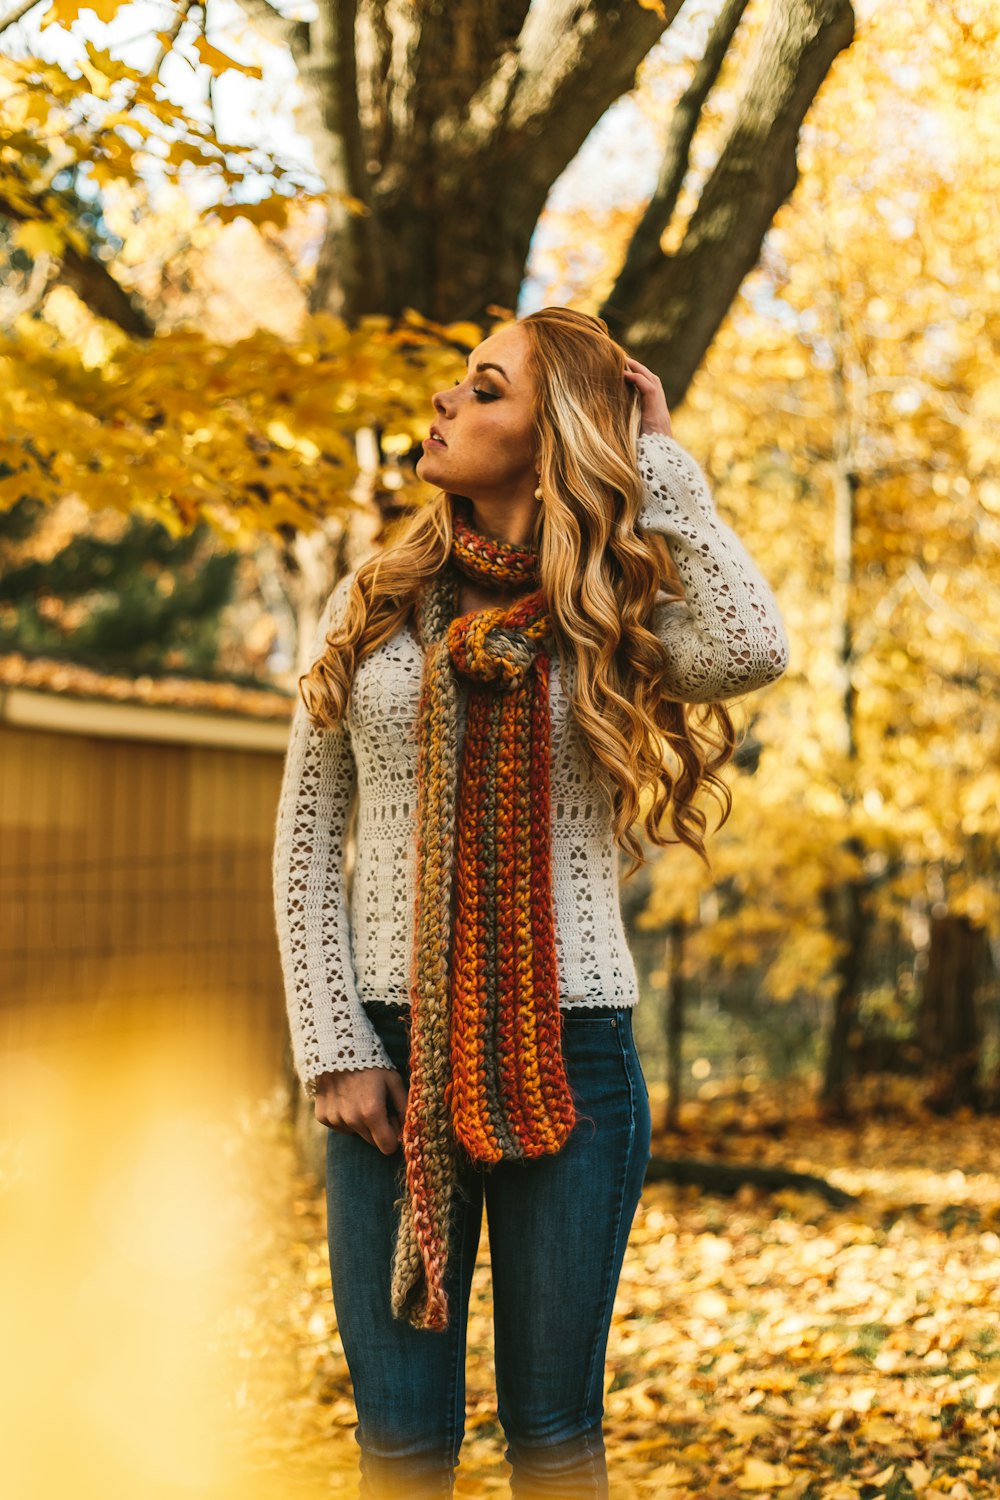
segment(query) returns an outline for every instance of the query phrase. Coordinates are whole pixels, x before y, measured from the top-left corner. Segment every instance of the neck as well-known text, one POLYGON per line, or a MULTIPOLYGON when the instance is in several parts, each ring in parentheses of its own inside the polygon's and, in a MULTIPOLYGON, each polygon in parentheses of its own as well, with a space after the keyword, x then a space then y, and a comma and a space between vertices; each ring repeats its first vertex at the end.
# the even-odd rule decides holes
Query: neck
POLYGON ((482 534, 492 540, 501 541, 513 546, 526 549, 530 547, 539 505, 534 501, 531 509, 521 507, 511 508, 509 504, 497 505, 469 499, 471 525, 482 534))

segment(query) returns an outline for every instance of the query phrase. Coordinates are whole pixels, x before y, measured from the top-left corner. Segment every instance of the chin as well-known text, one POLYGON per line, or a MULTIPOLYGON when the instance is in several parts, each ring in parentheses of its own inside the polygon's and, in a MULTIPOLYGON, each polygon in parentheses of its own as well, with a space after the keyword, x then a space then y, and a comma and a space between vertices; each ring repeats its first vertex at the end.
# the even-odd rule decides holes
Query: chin
POLYGON ((415 464, 415 471, 419 474, 422 469, 429 467, 434 468, 433 460, 436 455, 432 452, 422 451, 415 464))
POLYGON ((447 475, 443 472, 438 472, 438 466, 431 462, 423 461, 434 455, 424 455, 422 460, 418 460, 414 468, 415 475, 425 483, 441 489, 448 493, 456 493, 461 483, 460 479, 453 475, 447 475))

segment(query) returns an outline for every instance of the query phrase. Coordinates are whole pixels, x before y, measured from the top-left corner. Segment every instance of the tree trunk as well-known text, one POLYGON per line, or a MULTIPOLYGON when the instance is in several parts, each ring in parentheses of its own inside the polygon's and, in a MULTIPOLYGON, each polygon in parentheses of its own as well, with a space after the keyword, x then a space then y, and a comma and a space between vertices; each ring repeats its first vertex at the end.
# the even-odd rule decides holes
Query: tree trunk
POLYGON ((680 1130, 680 1113, 682 1078, 682 1062, 685 998, 685 984, 682 972, 685 924, 682 918, 670 923, 668 942, 668 1002, 666 1012, 667 1072, 668 1094, 665 1124, 667 1131, 680 1130))
POLYGON ((926 1103, 941 1111, 980 1103, 979 1072, 982 1035, 982 1025, 976 1002, 977 987, 985 972, 988 953, 986 933, 966 916, 945 914, 931 918, 930 945, 918 1019, 918 1033, 926 1064, 935 1081, 926 1103))
MULTIPOLYGON (((553 187, 610 107, 635 87, 636 71, 681 10, 682 0, 436 0, 320 0, 312 20, 293 20, 265 0, 238 0, 247 17, 272 42, 287 49, 298 70, 302 98, 295 116, 325 187, 326 226, 309 294, 312 311, 333 313, 352 327, 367 314, 397 318, 414 308, 450 338, 449 324, 515 314, 533 236, 553 187)), ((615 336, 661 375, 669 407, 677 407, 746 274, 757 264, 763 237, 797 181, 797 144, 803 120, 839 52, 853 41, 854 15, 850 0, 771 0, 738 77, 725 79, 732 95, 694 211, 671 254, 660 249, 675 215, 680 186, 695 179, 691 151, 702 112, 730 60, 748 0, 723 0, 703 57, 666 124, 659 180, 601 313, 615 336)), ((147 312, 101 260, 67 245, 59 272, 94 310, 138 337, 154 334, 147 312)), ((0 199, 0 213, 17 223, 51 218, 55 196, 34 189, 0 199)))
MULTIPOLYGON (((855 801, 855 767, 857 756, 853 623, 851 606, 854 583, 854 523, 857 482, 850 445, 850 426, 843 403, 846 399, 839 367, 834 380, 841 406, 838 439, 840 451, 835 472, 832 576, 831 580, 832 642, 841 712, 839 722, 842 793, 846 815, 855 801)), ((858 876, 823 894, 829 928, 841 941, 842 949, 836 970, 836 988, 821 1095, 822 1103, 831 1114, 846 1116, 851 1045, 859 1008, 862 956, 868 926, 860 867, 864 851, 860 839, 848 836, 842 843, 859 865, 858 876)))
MULTIPOLYGON (((853 617, 855 514, 859 481, 855 453, 855 414, 851 409, 846 372, 847 352, 839 294, 833 292, 831 341, 835 351, 832 384, 836 408, 831 585, 831 645, 840 712, 832 773, 841 785, 845 824, 849 819, 857 800, 857 697, 854 673, 854 622, 853 617)), ((862 953, 867 931, 862 862, 865 848, 858 837, 848 834, 841 845, 856 864, 856 874, 824 892, 823 903, 829 928, 842 946, 836 969, 836 988, 820 1101, 831 1115, 846 1116, 851 1046, 859 1008, 862 953)), ((834 260, 832 245, 826 244, 831 267, 834 260)))
MULTIPOLYGON (((443 325, 516 310, 535 229, 554 184, 611 106, 634 86, 637 69, 681 9, 681 0, 663 0, 659 7, 609 0, 460 0, 448 5, 386 6, 373 0, 319 0, 319 15, 309 23, 283 22, 264 0, 239 0, 254 22, 283 37, 297 63, 304 96, 297 118, 332 197, 327 229, 311 291, 311 305, 353 322, 365 314, 399 315, 411 307, 443 325)), ((718 152, 680 245, 668 256, 659 245, 674 215, 680 184, 691 175, 691 148, 702 110, 724 67, 747 0, 725 0, 688 88, 671 113, 657 186, 613 290, 600 310, 615 336, 661 375, 669 406, 677 407, 746 274, 758 261, 762 239, 797 180, 796 148, 802 121, 836 57, 853 39, 854 15, 849 0, 772 0, 734 94, 718 152)))
POLYGON ((868 925, 864 902, 864 889, 861 881, 849 881, 841 889, 827 892, 825 902, 829 927, 843 938, 844 945, 836 970, 837 979, 821 1096, 828 1113, 843 1117, 848 1113, 847 1089, 851 1071, 850 1060, 860 1001, 860 978, 868 925))
MULTIPOLYGON (((834 0, 774 0, 736 85, 739 97, 715 161, 677 249, 671 254, 641 255, 640 274, 630 256, 602 311, 615 335, 661 376, 669 407, 677 406, 746 275, 758 260, 761 242, 779 207, 790 197, 798 176, 796 153, 800 126, 816 92, 811 81, 826 76, 834 58, 853 38, 854 15, 850 5, 834 0)), ((658 211, 660 203, 671 204, 672 184, 691 167, 686 150, 677 151, 677 132, 668 140, 661 180, 641 230, 648 247, 651 227, 667 228, 658 211)), ((732 6, 723 6, 716 23, 716 33, 730 26, 732 6)), ((697 73, 689 90, 697 94, 702 83, 697 73)))

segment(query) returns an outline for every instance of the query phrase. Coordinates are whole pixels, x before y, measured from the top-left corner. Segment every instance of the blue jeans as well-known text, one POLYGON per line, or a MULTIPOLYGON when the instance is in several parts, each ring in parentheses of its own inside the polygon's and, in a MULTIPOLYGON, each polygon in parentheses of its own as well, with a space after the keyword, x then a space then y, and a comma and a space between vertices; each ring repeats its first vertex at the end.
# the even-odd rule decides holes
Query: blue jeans
MULTIPOLYGON (((450 1326, 446 1331, 422 1330, 391 1316, 389 1289, 396 1199, 404 1190, 402 1146, 387 1156, 355 1134, 329 1130, 327 1145, 328 1242, 336 1319, 353 1383, 361 1471, 360 1500, 451 1496, 465 1428, 465 1364, 468 1306, 485 1198, 490 1248, 498 1415, 505 1434, 512 1495, 521 1500, 558 1496, 570 1500, 607 1500, 608 1480, 602 1425, 604 1368, 614 1298, 652 1144, 649 1098, 633 1036, 630 1007, 563 1011, 563 1056, 579 1118, 559 1153, 484 1167, 463 1157, 446 1281, 450 1326)), ((395 1065, 408 1084, 408 1012, 370 1001, 365 1006, 395 1065)))

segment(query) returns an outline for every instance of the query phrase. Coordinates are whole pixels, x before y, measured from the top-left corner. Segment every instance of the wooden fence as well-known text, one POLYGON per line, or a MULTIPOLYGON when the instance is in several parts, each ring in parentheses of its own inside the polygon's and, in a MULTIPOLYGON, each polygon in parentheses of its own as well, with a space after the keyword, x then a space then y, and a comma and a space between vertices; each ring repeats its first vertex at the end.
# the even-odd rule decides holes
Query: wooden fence
POLYGON ((254 692, 243 696, 257 712, 217 712, 189 706, 113 701, 0 683, 0 1041, 6 1053, 48 1055, 75 1039, 153 1037, 162 1029, 190 1042, 192 1063, 209 1047, 232 1087, 254 1091, 287 1076, 286 1024, 271 900, 270 858, 290 704, 278 695, 254 692))

